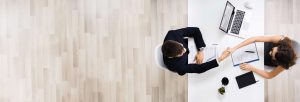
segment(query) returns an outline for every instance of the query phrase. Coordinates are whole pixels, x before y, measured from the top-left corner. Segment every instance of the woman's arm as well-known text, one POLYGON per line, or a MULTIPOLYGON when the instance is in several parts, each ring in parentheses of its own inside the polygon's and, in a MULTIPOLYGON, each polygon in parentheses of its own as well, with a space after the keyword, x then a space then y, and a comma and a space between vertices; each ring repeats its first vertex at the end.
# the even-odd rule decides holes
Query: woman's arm
POLYGON ((248 64, 242 64, 240 65, 241 69, 245 70, 252 71, 263 77, 267 79, 269 79, 273 78, 283 71, 285 71, 283 70, 285 69, 280 66, 276 67, 275 69, 270 72, 266 72, 268 71, 258 69, 248 64))
POLYGON ((256 69, 256 68, 252 70, 254 72, 263 77, 267 79, 269 79, 273 78, 283 71, 284 71, 284 68, 283 68, 279 66, 280 67, 277 67, 273 70, 270 72, 268 72, 264 70, 256 69))
POLYGON ((248 39, 233 47, 230 51, 231 52, 233 52, 238 49, 249 44, 256 42, 270 42, 277 43, 282 37, 282 35, 274 35, 272 36, 259 36, 248 38, 248 39))

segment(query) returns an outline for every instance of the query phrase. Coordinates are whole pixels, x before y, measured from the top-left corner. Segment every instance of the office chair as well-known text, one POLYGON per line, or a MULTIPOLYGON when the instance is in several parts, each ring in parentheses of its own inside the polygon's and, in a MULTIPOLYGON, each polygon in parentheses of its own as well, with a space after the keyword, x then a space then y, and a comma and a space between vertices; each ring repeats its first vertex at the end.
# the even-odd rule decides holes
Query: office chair
POLYGON ((166 69, 167 68, 163 61, 163 55, 161 49, 162 45, 160 44, 156 46, 155 49, 154 53, 155 61, 156 65, 161 68, 166 69))

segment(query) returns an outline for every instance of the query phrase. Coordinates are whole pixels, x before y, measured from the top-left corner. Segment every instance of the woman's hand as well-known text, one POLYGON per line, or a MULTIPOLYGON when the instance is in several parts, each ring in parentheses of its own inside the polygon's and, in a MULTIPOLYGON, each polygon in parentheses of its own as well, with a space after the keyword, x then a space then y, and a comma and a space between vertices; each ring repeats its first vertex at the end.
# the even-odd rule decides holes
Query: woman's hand
POLYGON ((228 48, 230 49, 226 50, 230 52, 231 55, 236 49, 234 48, 228 48))
POLYGON ((254 67, 251 65, 244 63, 242 64, 240 64, 240 68, 243 70, 249 71, 253 71, 254 67))

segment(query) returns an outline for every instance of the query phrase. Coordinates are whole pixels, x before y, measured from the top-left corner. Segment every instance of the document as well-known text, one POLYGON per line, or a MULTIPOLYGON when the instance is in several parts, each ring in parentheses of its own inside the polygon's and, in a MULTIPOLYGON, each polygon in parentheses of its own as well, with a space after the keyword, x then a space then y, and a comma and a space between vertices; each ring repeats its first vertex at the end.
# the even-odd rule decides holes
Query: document
POLYGON ((217 58, 217 52, 216 45, 211 45, 209 46, 204 48, 203 52, 204 58, 203 62, 208 62, 213 60, 217 58))
MULTIPOLYGON (((203 63, 211 61, 217 58, 217 45, 210 45, 208 46, 203 49, 203 53, 204 57, 203 59, 203 63)), ((194 59, 196 55, 198 50, 197 50, 194 42, 191 42, 189 41, 188 45, 190 53, 189 52, 188 59, 188 63, 195 63, 194 59)))
POLYGON ((246 46, 242 47, 238 49, 234 52, 231 54, 232 60, 234 66, 238 66, 240 64, 244 63, 248 63, 259 60, 259 58, 256 45, 257 44, 253 43, 251 44, 250 44, 246 46))

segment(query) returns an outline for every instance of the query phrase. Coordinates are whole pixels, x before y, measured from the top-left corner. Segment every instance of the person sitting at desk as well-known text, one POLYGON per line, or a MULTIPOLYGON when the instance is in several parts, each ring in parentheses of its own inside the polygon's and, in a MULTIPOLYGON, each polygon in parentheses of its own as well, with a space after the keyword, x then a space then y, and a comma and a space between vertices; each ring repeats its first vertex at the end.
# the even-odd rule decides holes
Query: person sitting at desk
MULTIPOLYGON (((201 73, 218 66, 218 62, 220 62, 229 56, 230 51, 224 51, 222 55, 218 58, 211 61, 205 62, 207 63, 202 63, 203 59, 203 53, 201 50, 206 46, 203 39, 200 31, 199 28, 195 27, 189 27, 180 29, 174 30, 172 30, 168 31, 161 49, 163 54, 163 59, 164 63, 170 71, 175 72, 176 72, 180 75, 183 75, 187 73, 201 73), (189 52, 188 45, 188 40, 183 38, 186 37, 193 37, 198 51, 196 56, 195 57, 195 63, 193 64, 188 64, 188 56, 189 52)), ((229 48, 226 49, 229 50, 229 48)))
POLYGON ((266 72, 268 71, 258 69, 248 64, 241 64, 240 67, 241 69, 249 71, 252 71, 263 77, 267 79, 270 79, 276 76, 280 73, 286 69, 286 71, 290 67, 294 65, 297 57, 293 47, 292 46, 292 42, 289 38, 282 35, 275 35, 273 36, 259 36, 250 38, 237 45, 231 49, 230 50, 231 53, 240 48, 249 44, 256 42, 265 42, 264 45, 264 63, 266 66, 270 66, 276 68, 271 71, 272 72, 266 72))

